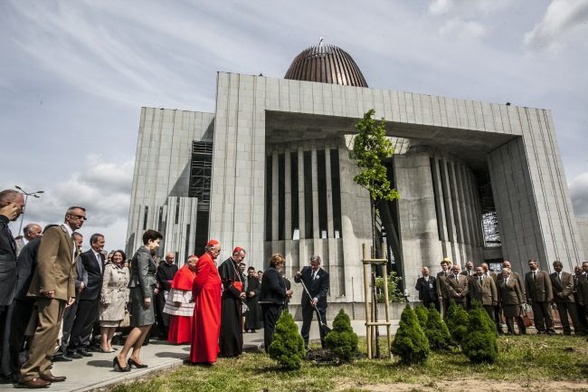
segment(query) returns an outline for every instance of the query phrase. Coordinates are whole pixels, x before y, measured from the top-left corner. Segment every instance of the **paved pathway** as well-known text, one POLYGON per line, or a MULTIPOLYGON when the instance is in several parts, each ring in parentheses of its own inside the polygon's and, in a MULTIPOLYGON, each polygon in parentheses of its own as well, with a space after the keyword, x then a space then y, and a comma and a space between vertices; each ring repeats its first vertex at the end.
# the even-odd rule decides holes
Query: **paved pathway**
MULTIPOLYGON (((182 365, 183 360, 189 356, 190 345, 171 345, 166 342, 153 339, 149 345, 143 347, 141 355, 143 361, 150 366, 144 369, 133 369, 129 372, 122 373, 113 371, 112 363, 115 353, 94 353, 93 357, 77 359, 72 362, 55 362, 52 374, 68 376, 65 382, 54 383, 48 388, 43 390, 54 392, 75 391, 91 391, 130 379, 140 377, 150 373, 182 365)), ((263 349, 263 329, 253 333, 244 333, 244 349, 247 351, 263 349)), ((352 325, 356 333, 361 336, 365 336, 365 327, 363 321, 352 321, 352 325)), ((318 339, 318 328, 315 320, 311 328, 311 340, 318 339)), ((0 384, 0 391, 15 391, 15 385, 9 384, 0 384)), ((381 336, 385 336, 385 329, 381 328, 381 336)), ((397 321, 392 329, 396 331, 397 321)))

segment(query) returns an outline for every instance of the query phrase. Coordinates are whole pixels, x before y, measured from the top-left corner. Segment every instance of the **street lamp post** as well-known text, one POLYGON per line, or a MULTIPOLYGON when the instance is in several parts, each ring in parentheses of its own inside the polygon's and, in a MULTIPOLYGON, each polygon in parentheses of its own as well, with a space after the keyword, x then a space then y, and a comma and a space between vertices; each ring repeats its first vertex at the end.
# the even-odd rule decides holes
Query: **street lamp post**
MULTIPOLYGON (((28 197, 31 196, 35 198, 40 198, 40 194, 44 193, 44 191, 42 190, 34 192, 27 192, 19 186, 15 184, 15 188, 19 190, 23 195, 25 195, 25 208, 26 206, 28 199, 28 197)), ((26 207, 21 216, 21 221, 18 233, 20 234, 18 235, 22 234, 22 229, 26 207)))

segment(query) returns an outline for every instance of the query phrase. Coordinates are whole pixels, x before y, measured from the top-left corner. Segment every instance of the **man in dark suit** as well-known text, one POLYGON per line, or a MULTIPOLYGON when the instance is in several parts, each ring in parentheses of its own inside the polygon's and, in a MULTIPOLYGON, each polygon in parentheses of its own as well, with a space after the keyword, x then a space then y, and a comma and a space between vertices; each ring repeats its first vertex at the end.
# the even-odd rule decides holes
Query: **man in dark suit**
POLYGON ((27 296, 37 297, 37 314, 38 318, 37 327, 29 351, 29 359, 22 365, 19 382, 23 387, 34 388, 48 387, 52 382, 66 381, 64 376, 56 376, 51 373, 52 362, 50 360, 55 348, 65 307, 72 304, 75 299, 75 268, 73 232, 81 227, 86 219, 85 208, 75 206, 69 208, 66 213, 64 224, 50 229, 43 235, 39 248, 37 258, 37 265, 27 296))
MULTIPOLYGON (((4 344, 0 343, 0 347, 4 346, 6 348, 0 352, 0 362, 8 355, 7 344, 10 333, 10 329, 8 325, 10 321, 10 312, 9 308, 13 301, 16 287, 17 257, 17 245, 13 236, 8 226, 9 222, 17 220, 24 210, 24 199, 22 194, 15 190, 8 189, 0 192, 0 339, 4 344)), ((2 370, 1 378, 9 378, 11 374, 5 374, 2 370)))
POLYGON ((564 335, 571 335, 571 331, 569 318, 571 318, 575 333, 580 335, 583 334, 582 328, 578 320, 573 292, 574 288, 574 282, 572 274, 567 272, 563 272, 563 264, 559 261, 553 261, 554 272, 550 276, 551 282, 553 289, 553 296, 560 318, 563 329, 564 335))
MULTIPOLYGON (((25 338, 25 332, 34 310, 35 298, 27 297, 27 292, 33 277, 34 272, 37 264, 36 258, 41 240, 41 236, 37 236, 26 244, 22 249, 18 256, 17 263, 16 291, 15 300, 12 305, 12 315, 10 327, 11 332, 9 339, 9 355, 6 362, 4 356, 2 359, 3 372, 6 373, 6 367, 8 367, 8 372, 18 377, 20 366, 19 357, 25 338)), ((47 225, 46 230, 57 225, 47 225)))
POLYGON ((440 310, 440 304, 437 297, 436 281, 435 277, 429 276, 429 269, 426 267, 422 267, 422 275, 424 276, 418 278, 416 283, 415 288, 419 293, 419 299, 427 309, 428 309, 432 303, 439 312, 440 310))
MULTIPOLYGON (((585 277, 583 268, 579 265, 574 267, 574 273, 573 277, 574 285, 574 291, 573 291, 576 308, 577 317, 579 322, 579 325, 585 336, 588 332, 588 313, 585 305, 586 300, 583 296, 588 294, 588 290, 584 290, 581 286, 588 283, 585 277)), ((580 334, 577 330, 575 334, 580 334)))
POLYGON ((67 349, 68 357, 75 358, 88 357, 94 355, 88 350, 91 346, 93 325, 98 320, 105 258, 102 252, 104 248, 105 242, 104 236, 100 233, 96 233, 91 236, 90 241, 91 250, 84 252, 80 255, 80 260, 87 275, 87 285, 85 289, 80 292, 78 307, 72 329, 69 344, 67 349))
POLYGON ((35 223, 28 223, 23 229, 23 236, 19 236, 16 240, 17 250, 17 257, 21 251, 24 247, 29 242, 38 237, 41 236, 43 230, 41 226, 35 223))
MULTIPOLYGON (((310 266, 305 267, 294 276, 294 280, 298 283, 303 282, 307 289, 303 291, 301 302, 303 322, 301 330, 301 334, 303 338, 305 347, 308 347, 310 326, 312 321, 315 307, 318 311, 321 319, 319 322, 326 323, 327 296, 329 289, 329 273, 320 267, 321 261, 320 256, 314 255, 310 257, 310 266)), ((325 348, 324 334, 324 329, 321 325, 320 330, 320 338, 322 347, 325 348)))
POLYGON ((550 305, 553 300, 553 291, 550 277, 548 273, 540 270, 536 260, 532 259, 528 261, 530 271, 525 274, 525 287, 527 298, 527 303, 531 304, 533 310, 535 327, 539 334, 555 334, 552 311, 550 305))

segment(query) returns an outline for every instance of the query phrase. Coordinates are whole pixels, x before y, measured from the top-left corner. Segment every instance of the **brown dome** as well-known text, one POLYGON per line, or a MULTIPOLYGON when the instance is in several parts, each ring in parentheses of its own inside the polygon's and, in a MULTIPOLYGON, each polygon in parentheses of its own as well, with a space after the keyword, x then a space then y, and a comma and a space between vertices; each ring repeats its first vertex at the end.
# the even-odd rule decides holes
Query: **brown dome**
POLYGON ((368 87, 367 83, 364 77, 356 63, 348 53, 336 46, 322 43, 322 38, 318 45, 310 47, 301 52, 293 61, 285 75, 284 79, 318 82, 360 87, 368 87))

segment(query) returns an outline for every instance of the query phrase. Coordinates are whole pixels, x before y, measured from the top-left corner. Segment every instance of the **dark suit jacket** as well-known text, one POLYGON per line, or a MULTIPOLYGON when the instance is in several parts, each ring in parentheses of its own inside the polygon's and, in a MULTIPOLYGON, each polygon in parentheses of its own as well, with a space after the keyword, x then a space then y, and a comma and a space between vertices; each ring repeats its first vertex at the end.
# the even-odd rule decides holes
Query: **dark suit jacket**
POLYGON ((312 267, 307 266, 302 269, 300 276, 295 276, 294 279, 298 284, 301 280, 306 285, 311 297, 309 297, 305 290, 304 292, 303 290, 301 302, 302 306, 305 306, 310 303, 311 299, 315 298, 318 300, 317 304, 317 308, 324 309, 327 307, 327 296, 329 289, 329 276, 328 272, 321 268, 318 269, 314 279, 312 277, 312 267))
POLYGON ((435 277, 429 275, 429 281, 427 282, 424 277, 418 278, 416 283, 415 288, 419 293, 419 301, 437 301, 438 297, 437 296, 437 286, 435 277))
POLYGON ((587 306, 588 304, 588 282, 587 275, 584 273, 577 277, 576 287, 578 302, 583 306, 587 306))
POLYGON ((171 290, 171 283, 175 275, 178 271, 178 267, 175 263, 170 265, 165 261, 161 261, 157 268, 156 277, 159 287, 162 292, 171 290))
POLYGON ((21 300, 27 300, 27 292, 29 288, 35 271, 37 266, 37 261, 36 259, 41 240, 41 237, 37 237, 25 245, 18 256, 17 265, 16 292, 15 299, 21 300))
POLYGON ((561 279, 557 279, 557 273, 555 272, 550 275, 553 291, 553 298, 555 302, 575 302, 573 294, 574 282, 572 274, 561 271, 561 279))
POLYGON ((286 300, 286 288, 285 283, 280 274, 275 268, 269 267, 264 271, 262 279, 259 299, 259 303, 270 303, 279 305, 283 305, 286 300))
POLYGON ((99 255, 101 259, 100 265, 95 255, 94 251, 91 249, 80 254, 80 260, 87 275, 87 286, 81 293, 79 299, 82 300, 95 300, 99 298, 101 291, 103 277, 104 263, 104 254, 99 255))
POLYGON ((519 281, 511 276, 507 283, 501 276, 497 281, 500 302, 502 306, 515 305, 520 305, 524 303, 524 299, 522 295, 522 290, 520 289, 520 285, 519 281))
POLYGON ((75 298, 75 279, 77 274, 73 257, 74 245, 73 241, 64 224, 47 230, 42 237, 37 256, 37 267, 27 294, 29 296, 40 296, 41 292, 52 290, 56 291, 53 298, 66 301, 70 298, 75 298))
POLYGON ((17 256, 16 251, 16 244, 14 239, 8 228, 9 219, 4 215, 0 215, 0 306, 9 305, 13 302, 16 285, 16 278, 15 280, 17 266, 16 265, 17 256))
POLYGON ((530 271, 525 274, 525 285, 526 291, 527 301, 531 303, 534 302, 553 302, 553 293, 552 289, 551 280, 547 272, 543 271, 537 271, 536 281, 533 277, 533 273, 530 271))

